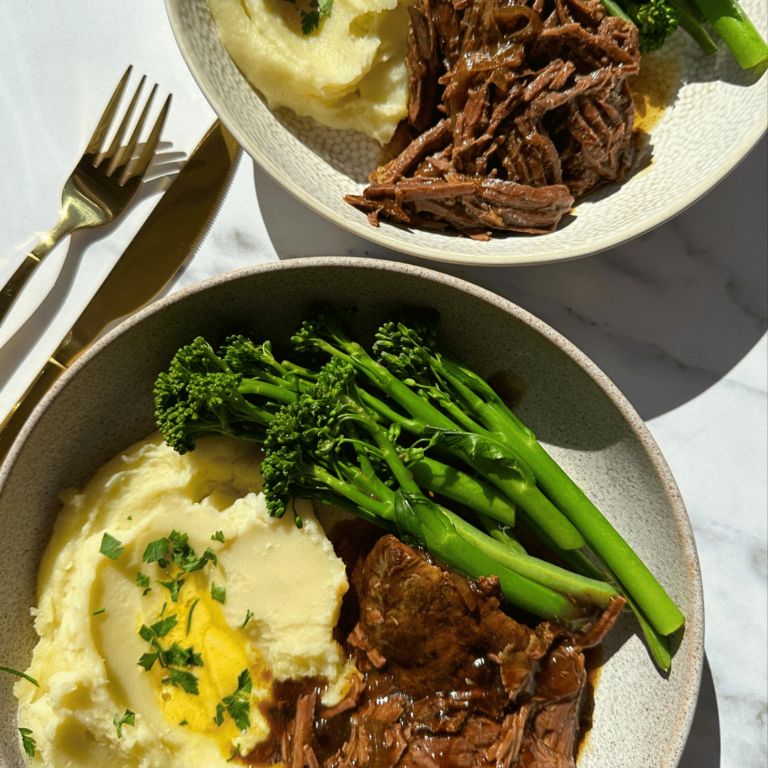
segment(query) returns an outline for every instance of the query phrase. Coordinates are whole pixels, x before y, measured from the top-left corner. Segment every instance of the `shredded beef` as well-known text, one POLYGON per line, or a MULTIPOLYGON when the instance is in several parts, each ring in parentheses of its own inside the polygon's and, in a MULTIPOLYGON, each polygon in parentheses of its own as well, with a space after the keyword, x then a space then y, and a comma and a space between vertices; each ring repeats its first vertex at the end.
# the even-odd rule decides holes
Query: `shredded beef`
POLYGON ((574 756, 587 683, 584 650, 600 642, 623 608, 623 600, 617 599, 595 620, 575 632, 546 621, 533 628, 505 614, 497 578, 491 577, 472 582, 391 536, 372 537, 356 551, 348 532, 334 544, 344 551, 351 588, 340 621, 345 636, 340 638, 348 656, 354 660, 361 677, 339 704, 331 708, 320 707, 313 681, 281 684, 274 703, 263 711, 271 721, 272 754, 293 768, 556 768, 575 768, 574 756), (291 696, 296 710, 285 708, 291 696))
POLYGON ((374 227, 383 219, 414 228, 452 229, 477 239, 488 239, 491 229, 541 234, 553 231, 576 199, 605 183, 624 181, 635 156, 630 142, 635 108, 626 78, 640 71, 636 27, 617 17, 607 17, 600 0, 424 0, 409 8, 410 22, 406 62, 410 79, 409 124, 416 137, 397 157, 374 171, 362 195, 348 195, 345 200, 365 212, 374 227))

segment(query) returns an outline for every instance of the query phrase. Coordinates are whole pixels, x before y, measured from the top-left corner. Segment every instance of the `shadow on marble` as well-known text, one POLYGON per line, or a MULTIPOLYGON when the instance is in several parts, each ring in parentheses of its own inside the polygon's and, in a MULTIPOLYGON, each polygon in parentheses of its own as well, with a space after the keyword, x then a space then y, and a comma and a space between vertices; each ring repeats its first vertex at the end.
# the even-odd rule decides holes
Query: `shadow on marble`
POLYGON ((447 264, 410 257, 375 245, 344 230, 306 208, 254 164, 254 181, 262 217, 272 244, 281 259, 328 255, 365 256, 415 264, 448 273, 497 293, 538 316, 583 350, 623 392, 646 421, 685 404, 719 381, 752 349, 768 328, 768 233, 765 212, 768 208, 768 142, 765 137, 738 167, 708 195, 666 224, 629 243, 591 257, 549 265, 495 268, 447 264))
POLYGON ((688 740, 678 768, 720 768, 721 760, 721 740, 719 711, 713 677, 708 660, 705 654, 702 676, 701 687, 688 740))

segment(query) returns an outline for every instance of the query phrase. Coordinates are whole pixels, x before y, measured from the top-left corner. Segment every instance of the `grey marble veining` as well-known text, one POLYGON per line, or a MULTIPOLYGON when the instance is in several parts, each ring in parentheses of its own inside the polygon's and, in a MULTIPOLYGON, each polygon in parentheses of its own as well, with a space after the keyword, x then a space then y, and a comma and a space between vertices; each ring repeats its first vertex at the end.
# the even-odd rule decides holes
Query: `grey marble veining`
MULTIPOLYGON (((707 660, 692 733, 681 764, 682 768, 763 768, 766 764, 766 662, 767 418, 768 232, 766 224, 768 143, 765 137, 741 165, 714 190, 674 220, 639 239, 587 259, 539 267, 490 269, 450 266, 412 260, 348 234, 305 208, 244 157, 210 234, 169 290, 248 264, 313 255, 351 255, 407 261, 454 274, 508 298, 543 319, 576 344, 608 374, 644 418, 665 455, 684 497, 697 539, 705 589, 707 660)), ((0 3, 0 147, 0 281, 7 279, 40 234, 54 224, 62 186, 110 92, 129 62, 175 95, 163 149, 172 163, 191 150, 214 118, 177 51, 160 3, 105 8, 91 0, 74 0, 45 10, 22 4, 0 3)), ((104 232, 79 235, 53 252, 6 329, 0 329, 0 414, 10 408, 79 313, 141 223, 166 180, 160 179, 144 191, 144 199, 124 221, 104 232)))

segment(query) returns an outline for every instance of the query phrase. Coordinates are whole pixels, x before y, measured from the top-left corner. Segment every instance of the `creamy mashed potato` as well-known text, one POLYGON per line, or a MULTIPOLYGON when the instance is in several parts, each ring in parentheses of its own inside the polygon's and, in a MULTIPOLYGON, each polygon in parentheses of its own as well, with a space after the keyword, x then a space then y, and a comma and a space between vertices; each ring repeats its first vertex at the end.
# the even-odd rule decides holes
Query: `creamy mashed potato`
POLYGON ((28 674, 39 681, 40 689, 21 679, 14 688, 20 703, 20 726, 32 729, 38 750, 32 764, 69 768, 104 766, 119 768, 182 768, 222 766, 237 747, 245 754, 269 733, 257 704, 269 698, 274 679, 323 674, 330 680, 324 703, 335 704, 346 692, 352 673, 332 635, 347 586, 345 570, 307 503, 296 505, 305 525, 297 529, 290 514, 281 519, 269 518, 261 489, 257 447, 217 437, 201 440, 194 452, 181 457, 153 436, 104 466, 82 491, 72 489, 62 494, 63 506, 41 568, 35 626, 40 637, 28 674), (185 534, 198 559, 209 548, 219 561, 186 572, 170 561, 149 563, 142 560, 147 544, 169 537, 173 531, 185 534), (240 695, 249 707, 250 726, 240 729, 231 713, 216 706, 235 693, 246 669, 252 685, 240 695), (192 649, 203 665, 149 663, 158 648, 192 649), (135 725, 124 724, 120 738, 113 718, 135 712, 135 725), (102 553, 105 532, 117 540, 112 558, 102 553), (180 673, 194 674, 197 695, 178 677, 180 673))
POLYGON ((382 143, 390 140, 399 122, 407 113, 409 88, 405 57, 407 46, 408 16, 407 5, 413 0, 334 0, 331 18, 323 17, 316 32, 308 36, 301 34, 299 10, 285 0, 207 0, 221 39, 231 57, 252 85, 264 95, 271 109, 284 106, 333 128, 360 130, 382 143))

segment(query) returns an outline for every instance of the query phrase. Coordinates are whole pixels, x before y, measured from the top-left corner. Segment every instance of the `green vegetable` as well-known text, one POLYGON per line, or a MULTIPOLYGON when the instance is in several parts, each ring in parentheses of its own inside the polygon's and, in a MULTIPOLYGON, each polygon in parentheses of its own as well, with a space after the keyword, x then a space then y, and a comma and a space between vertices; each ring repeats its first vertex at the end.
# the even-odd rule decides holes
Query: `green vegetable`
POLYGON ((173 602, 178 602, 179 592, 186 579, 180 578, 178 573, 171 581, 167 582, 158 581, 159 584, 169 590, 172 603, 173 602))
POLYGON ((106 532, 104 532, 100 548, 100 552, 111 559, 116 560, 124 552, 124 547, 121 546, 122 542, 106 532))
POLYGON ((247 608, 246 616, 244 621, 240 628, 241 629, 245 628, 245 627, 253 616, 254 616, 254 613, 248 609, 247 608))
POLYGON ((189 611, 187 621, 186 634, 188 635, 190 631, 191 627, 193 612, 199 601, 198 597, 192 604, 189 611))
POLYGON ((33 684, 37 687, 39 687, 39 682, 27 674, 9 667, 0 666, 0 671, 6 672, 17 676, 25 679, 33 684))
POLYGON ((222 531, 216 531, 216 533, 215 534, 211 536, 211 540, 217 541, 223 543, 225 542, 224 535, 222 531))
POLYGON ((668 0, 650 0, 640 3, 629 0, 602 0, 604 6, 610 15, 618 16, 638 27, 638 45, 641 53, 647 53, 659 49, 678 26, 679 20, 676 6, 668 0))
MULTIPOLYGON (((436 330, 439 316, 431 311, 384 324, 377 334, 374 349, 383 365, 415 390, 425 391, 446 410, 460 410, 476 421, 476 430, 481 437, 488 435, 516 453, 530 469, 549 498, 579 531, 599 559, 614 572, 656 629, 663 635, 671 634, 683 625, 684 617, 655 578, 633 550, 581 490, 539 444, 532 432, 520 422, 490 385, 443 349, 438 343, 436 330)), ((529 514, 560 548, 567 550, 545 525, 527 509, 529 514)))
MULTIPOLYGON (((457 530, 463 524, 458 516, 433 502, 424 495, 389 437, 389 431, 372 418, 363 405, 352 365, 335 357, 321 371, 314 389, 304 394, 294 403, 282 407, 269 426, 265 443, 266 453, 262 466, 267 507, 272 515, 281 516, 293 498, 316 497, 316 492, 333 491, 349 500, 361 516, 374 522, 381 518, 395 525, 402 538, 419 544, 450 565, 473 577, 497 575, 508 601, 540 616, 567 621, 577 620, 584 613, 579 607, 556 591, 519 575, 507 565, 497 565, 493 557, 467 542, 457 530), (385 479, 381 478, 379 466, 385 470, 385 479)), ((494 541, 478 531, 476 539, 494 541)))
POLYGON ((105 613, 106 609, 105 608, 101 608, 94 611, 93 611, 92 615, 94 616, 99 615, 105 613))
MULTIPOLYGON (((436 335, 437 315, 429 314, 385 324, 377 333, 373 356, 343 331, 344 313, 323 308, 297 330, 291 341, 298 353, 311 356, 310 364, 276 359, 269 342, 258 344, 243 336, 230 337, 218 353, 200 337, 179 351, 155 386, 156 417, 166 441, 181 453, 193 449, 200 436, 223 434, 263 443, 267 453, 262 465, 269 513, 280 517, 287 509, 301 525, 292 500, 307 497, 340 506, 431 551, 436 556, 472 578, 496 574, 507 600, 539 616, 577 624, 593 605, 604 606, 619 592, 627 597, 661 666, 670 660, 664 637, 683 624, 683 616, 630 548, 486 382, 440 348, 436 335), (571 570, 561 568, 528 555, 515 536, 517 518, 571 570), (439 503, 442 497, 458 503, 479 528, 439 503), (584 554, 587 542, 602 563, 598 566, 584 554)), ((170 559, 173 547, 159 547, 156 556, 170 559)))
POLYGON ((694 0, 697 6, 735 57, 740 66, 744 69, 761 66, 765 66, 768 62, 768 45, 754 26, 737 0, 694 0))
POLYGON ((163 684, 170 684, 175 687, 180 687, 186 692, 195 695, 199 695, 198 678, 192 673, 182 670, 171 668, 169 671, 170 675, 162 680, 163 684))
POLYGON ((116 728, 118 738, 122 738, 122 726, 125 725, 135 726, 135 713, 128 709, 126 709, 124 715, 121 717, 116 714, 113 721, 116 728))
POLYGON ((222 725, 224 712, 228 712, 234 721, 238 729, 242 731, 250 728, 250 696, 252 689, 252 682, 249 671, 247 668, 238 675, 237 688, 233 694, 224 698, 217 706, 215 719, 218 725, 222 725))
POLYGON ((222 587, 217 587, 214 582, 211 587, 211 595, 213 599, 223 604, 226 602, 226 588, 222 587))
POLYGON ((22 745, 25 752, 29 757, 34 757, 36 753, 36 742, 32 735, 32 730, 28 728, 19 728, 22 740, 22 745))
POLYGON ((150 577, 146 575, 139 571, 136 576, 135 580, 137 585, 144 590, 141 596, 144 596, 151 591, 150 582, 150 577))

